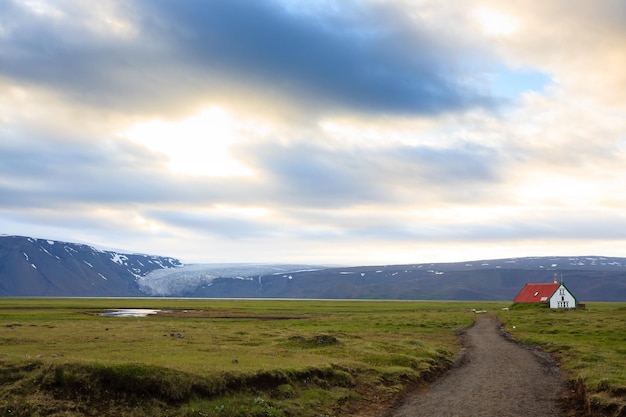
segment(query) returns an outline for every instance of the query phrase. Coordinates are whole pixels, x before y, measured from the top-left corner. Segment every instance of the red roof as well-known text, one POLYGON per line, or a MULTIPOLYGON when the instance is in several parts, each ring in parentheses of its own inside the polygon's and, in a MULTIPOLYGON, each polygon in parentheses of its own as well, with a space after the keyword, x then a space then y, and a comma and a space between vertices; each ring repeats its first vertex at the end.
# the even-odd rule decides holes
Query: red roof
POLYGON ((520 303, 541 303, 548 302, 550 297, 551 297, 560 285, 557 283, 544 283, 540 284, 526 284, 520 291, 514 299, 513 302, 520 303))

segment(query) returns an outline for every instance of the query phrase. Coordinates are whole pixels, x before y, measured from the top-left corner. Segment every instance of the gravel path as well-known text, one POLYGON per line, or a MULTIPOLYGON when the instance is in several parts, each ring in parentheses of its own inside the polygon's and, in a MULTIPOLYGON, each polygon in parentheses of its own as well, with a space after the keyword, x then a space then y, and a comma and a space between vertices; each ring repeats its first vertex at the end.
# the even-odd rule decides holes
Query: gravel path
POLYGON ((431 385, 426 390, 417 392, 389 416, 400 417, 563 417, 567 415, 560 407, 558 400, 565 392, 566 386, 557 369, 531 351, 504 338, 501 333, 499 324, 495 318, 486 315, 481 317, 465 334, 465 345, 466 349, 462 365, 455 368, 431 385))

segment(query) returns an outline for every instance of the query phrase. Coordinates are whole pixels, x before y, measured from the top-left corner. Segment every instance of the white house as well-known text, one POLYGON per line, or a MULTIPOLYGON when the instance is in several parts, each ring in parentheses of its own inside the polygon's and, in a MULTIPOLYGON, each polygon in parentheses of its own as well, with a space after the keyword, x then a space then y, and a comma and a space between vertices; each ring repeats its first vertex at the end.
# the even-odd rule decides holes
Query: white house
POLYGON ((557 282, 556 274, 553 283, 538 283, 540 284, 530 283, 525 285, 513 300, 516 303, 545 303, 551 308, 577 308, 578 302, 576 298, 566 286, 563 282, 557 282))
POLYGON ((560 284, 549 299, 549 308, 576 308, 578 303, 577 300, 571 292, 567 288, 562 282, 560 284))

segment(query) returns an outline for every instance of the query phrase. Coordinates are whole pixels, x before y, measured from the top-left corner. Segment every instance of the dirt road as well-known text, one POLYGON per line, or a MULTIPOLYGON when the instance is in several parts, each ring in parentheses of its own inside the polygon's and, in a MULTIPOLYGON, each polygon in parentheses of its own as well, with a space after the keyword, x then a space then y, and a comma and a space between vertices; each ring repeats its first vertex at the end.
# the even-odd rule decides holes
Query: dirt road
POLYGON ((561 408, 558 400, 566 390, 566 386, 555 367, 550 365, 528 349, 507 340, 501 334, 499 324, 495 318, 488 316, 483 316, 467 331, 465 343, 466 349, 462 365, 455 368, 425 390, 416 393, 397 409, 387 416, 396 417, 563 417, 567 415, 561 408))

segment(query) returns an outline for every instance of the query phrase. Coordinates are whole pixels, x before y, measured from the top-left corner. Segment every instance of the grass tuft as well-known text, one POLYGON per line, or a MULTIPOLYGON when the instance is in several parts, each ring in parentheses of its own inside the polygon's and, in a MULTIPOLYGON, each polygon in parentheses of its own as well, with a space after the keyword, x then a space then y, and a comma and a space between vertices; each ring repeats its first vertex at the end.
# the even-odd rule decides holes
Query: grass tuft
POLYGON ((335 336, 323 334, 321 335, 317 335, 307 338, 303 336, 292 336, 288 339, 292 346, 295 346, 303 348, 311 348, 331 346, 339 345, 340 343, 338 339, 335 336))

